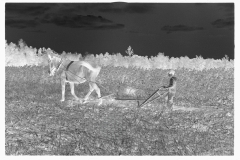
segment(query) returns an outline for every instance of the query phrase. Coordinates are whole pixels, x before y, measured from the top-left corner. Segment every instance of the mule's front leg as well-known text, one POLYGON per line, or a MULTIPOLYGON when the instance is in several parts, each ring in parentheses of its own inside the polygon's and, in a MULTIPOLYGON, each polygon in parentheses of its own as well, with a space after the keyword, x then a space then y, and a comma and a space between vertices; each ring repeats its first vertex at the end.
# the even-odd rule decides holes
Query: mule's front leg
POLYGON ((66 83, 64 79, 61 80, 62 92, 62 97, 61 102, 65 101, 65 83, 66 83))
POLYGON ((74 87, 74 83, 70 82, 69 85, 70 83, 71 93, 75 98, 76 100, 80 100, 79 99, 75 94, 74 87))

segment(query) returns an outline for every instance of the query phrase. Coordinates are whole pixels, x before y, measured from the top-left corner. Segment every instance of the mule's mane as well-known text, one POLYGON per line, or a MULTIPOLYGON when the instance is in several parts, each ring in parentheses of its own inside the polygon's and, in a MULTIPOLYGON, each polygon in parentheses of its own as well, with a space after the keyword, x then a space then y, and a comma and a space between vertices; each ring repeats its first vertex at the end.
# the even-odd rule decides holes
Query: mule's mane
POLYGON ((55 60, 59 62, 61 61, 62 57, 60 56, 54 56, 56 55, 53 56, 54 60, 55 60))
POLYGON ((51 52, 53 53, 50 53, 54 60, 60 62, 63 58, 63 56, 57 54, 57 52, 53 51, 51 52))

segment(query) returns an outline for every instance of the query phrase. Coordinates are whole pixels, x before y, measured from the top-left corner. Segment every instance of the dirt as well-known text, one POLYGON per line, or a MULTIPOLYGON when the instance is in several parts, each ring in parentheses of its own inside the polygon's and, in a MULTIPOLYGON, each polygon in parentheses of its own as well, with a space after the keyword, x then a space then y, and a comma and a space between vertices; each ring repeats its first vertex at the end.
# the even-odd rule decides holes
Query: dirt
MULTIPOLYGON (((127 107, 138 107, 138 103, 140 104, 143 102, 141 101, 137 102, 136 100, 114 100, 116 99, 109 97, 107 97, 103 99, 103 105, 113 104, 117 106, 126 108, 127 107)), ((203 106, 199 108, 194 107, 190 107, 180 106, 174 105, 173 107, 173 111, 178 111, 176 110, 189 112, 205 110, 217 111, 217 107, 215 106, 203 106)), ((99 102, 99 100, 95 98, 90 97, 86 104, 98 104, 99 102)), ((143 106, 141 107, 143 108, 147 107, 151 107, 156 106, 156 103, 150 103, 143 106)), ((75 104, 79 103, 80 104, 79 102, 73 100, 69 100, 69 103, 75 104)), ((162 108, 163 104, 161 104, 157 105, 161 108, 162 108)))

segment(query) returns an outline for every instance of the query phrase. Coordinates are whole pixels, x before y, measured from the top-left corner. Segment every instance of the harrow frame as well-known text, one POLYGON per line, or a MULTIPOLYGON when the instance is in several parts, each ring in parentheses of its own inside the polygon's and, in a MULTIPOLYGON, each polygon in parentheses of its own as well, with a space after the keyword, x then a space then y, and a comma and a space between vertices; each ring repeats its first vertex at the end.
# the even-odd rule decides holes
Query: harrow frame
POLYGON ((126 98, 116 97, 113 99, 118 100, 122 100, 120 101, 128 100, 137 101, 138 105, 137 107, 139 108, 154 101, 155 100, 162 97, 162 96, 167 94, 167 91, 165 90, 161 90, 161 88, 158 89, 151 94, 151 95, 146 98, 126 98), (164 93, 160 94, 159 91, 165 91, 164 93), (156 95, 157 94, 159 95, 153 98, 152 97, 156 95), (142 101, 142 100, 144 101, 140 104, 141 103, 138 101, 142 101))

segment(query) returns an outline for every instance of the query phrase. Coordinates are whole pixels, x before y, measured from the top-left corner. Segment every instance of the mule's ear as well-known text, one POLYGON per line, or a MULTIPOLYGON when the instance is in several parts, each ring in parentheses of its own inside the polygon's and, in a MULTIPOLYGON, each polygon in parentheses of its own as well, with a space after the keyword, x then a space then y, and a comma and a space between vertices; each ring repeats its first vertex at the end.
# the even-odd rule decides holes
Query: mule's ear
POLYGON ((50 49, 47 49, 46 51, 49 58, 51 61, 53 59, 54 55, 50 49))
POLYGON ((47 52, 48 57, 51 61, 52 59, 52 55, 51 54, 47 52))
POLYGON ((53 57, 52 50, 50 48, 46 49, 44 48, 45 53, 47 54, 49 59, 51 60, 53 57))

